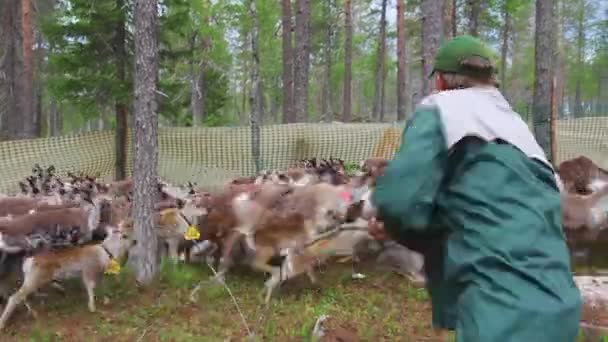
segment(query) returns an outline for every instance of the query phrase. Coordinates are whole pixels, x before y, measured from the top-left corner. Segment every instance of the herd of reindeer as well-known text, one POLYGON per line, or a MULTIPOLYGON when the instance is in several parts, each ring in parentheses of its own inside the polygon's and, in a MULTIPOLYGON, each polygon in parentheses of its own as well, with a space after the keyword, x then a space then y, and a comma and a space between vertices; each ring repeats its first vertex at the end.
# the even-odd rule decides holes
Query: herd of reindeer
MULTIPOLYGON (((239 264, 270 275, 265 284, 266 290, 265 302, 269 302, 274 290, 287 279, 306 274, 313 284, 317 281, 316 267, 335 257, 356 264, 365 252, 380 253, 390 241, 375 242, 367 230, 367 222, 377 214, 370 199, 376 181, 389 161, 379 158, 372 158, 362 161, 354 175, 347 174, 344 162, 340 159, 304 160, 288 170, 264 172, 256 176, 233 179, 218 190, 210 191, 191 184, 175 186, 158 179, 154 204, 154 227, 159 243, 159 260, 164 257, 176 262, 205 262, 214 268, 213 279, 222 281, 230 269, 239 264)), ((130 250, 136 246, 132 213, 133 181, 127 180, 105 183, 92 176, 68 173, 66 177, 60 177, 53 166, 45 168, 36 165, 31 176, 19 183, 21 194, 0 196, 0 298, 6 300, 0 320, 0 330, 4 329, 12 313, 21 303, 35 316, 27 298, 48 285, 63 291, 61 282, 70 278, 81 278, 88 294, 88 309, 95 312, 95 286, 103 273, 117 273, 130 250)), ((583 156, 562 163, 558 169, 558 185, 562 198, 563 226, 571 248, 581 241, 595 240, 608 225, 608 173, 583 156)), ((412 255, 423 256, 429 243, 414 240, 401 242, 412 255)), ((413 263, 405 267, 412 282, 424 282, 424 266, 413 263)))

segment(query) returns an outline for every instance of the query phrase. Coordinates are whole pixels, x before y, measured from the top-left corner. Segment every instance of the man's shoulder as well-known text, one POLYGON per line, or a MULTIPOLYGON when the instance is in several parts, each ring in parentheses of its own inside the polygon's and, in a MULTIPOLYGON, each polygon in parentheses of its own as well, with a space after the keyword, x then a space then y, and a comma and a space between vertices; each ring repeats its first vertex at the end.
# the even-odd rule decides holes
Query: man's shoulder
POLYGON ((498 95, 500 94, 496 88, 482 87, 484 88, 475 87, 470 88, 447 90, 433 93, 423 98, 420 103, 420 106, 438 106, 440 107, 446 105, 466 105, 471 106, 475 104, 470 101, 485 99, 486 101, 490 98, 494 97, 498 103, 498 101, 504 101, 503 97, 498 95))

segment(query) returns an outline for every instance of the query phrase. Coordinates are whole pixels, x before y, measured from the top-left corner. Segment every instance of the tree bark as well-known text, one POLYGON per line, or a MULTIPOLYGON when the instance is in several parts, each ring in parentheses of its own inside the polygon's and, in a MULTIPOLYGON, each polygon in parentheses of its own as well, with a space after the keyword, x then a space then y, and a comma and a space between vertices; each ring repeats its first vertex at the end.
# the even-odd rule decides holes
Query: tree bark
POLYGON ((451 13, 452 19, 451 18, 452 31, 452 35, 450 36, 454 37, 457 36, 458 33, 457 28, 457 0, 453 0, 451 8, 451 13))
POLYGON ((553 30, 554 26, 552 22, 555 12, 553 0, 536 0, 535 43, 535 74, 532 111, 534 132, 539 145, 543 148, 545 152, 551 160, 550 151, 550 127, 549 122, 551 102, 551 89, 553 73, 553 61, 555 48, 553 30))
POLYGON ((332 101, 333 97, 333 93, 331 85, 331 79, 333 63, 332 53, 333 49, 333 37, 334 33, 333 12, 333 8, 335 5, 334 0, 327 0, 324 4, 325 29, 324 58, 325 62, 324 64, 325 70, 323 80, 321 99, 321 120, 324 121, 328 119, 333 119, 332 101))
POLYGON ((431 93, 433 86, 429 79, 429 76, 432 70, 432 64, 441 39, 442 31, 442 2, 434 0, 423 0, 421 5, 422 19, 422 86, 422 95, 425 96, 431 93))
POLYGON ((293 52, 292 27, 291 0, 282 0, 282 49, 283 69, 282 73, 283 93, 283 123, 292 123, 296 122, 294 103, 294 59, 293 52))
POLYGON ((504 96, 508 97, 506 93, 506 88, 507 60, 509 48, 510 33, 511 21, 509 8, 508 3, 509 5, 509 0, 504 0, 502 11, 503 13, 503 26, 501 35, 502 37, 501 53, 500 68, 501 77, 500 81, 500 85, 504 96))
POLYGON ((473 36, 479 36, 479 17, 481 10, 481 4, 480 0, 467 0, 467 6, 468 24, 469 34, 473 36))
POLYGON ((575 89, 574 117, 583 117, 582 92, 582 80, 584 73, 584 63, 583 56, 584 58, 585 40, 585 2, 580 0, 580 11, 577 15, 577 67, 575 89))
MULTIPOLYGON (((128 133, 128 106, 123 99, 117 99, 115 105, 115 117, 116 121, 115 140, 115 180, 122 180, 126 178, 127 139, 128 133)), ((124 11, 120 11, 122 17, 118 20, 113 44, 117 68, 117 78, 123 84, 128 83, 126 79, 128 64, 126 49, 126 20, 124 16, 124 11)), ((125 6, 125 0, 116 0, 116 4, 117 8, 121 8, 125 6)))
POLYGON ((260 127, 259 127, 262 109, 262 94, 260 84, 260 66, 258 42, 258 30, 259 26, 256 8, 255 4, 255 0, 249 0, 249 11, 252 22, 252 26, 250 35, 251 39, 252 60, 251 77, 252 87, 249 99, 251 111, 250 121, 252 137, 252 156, 256 169, 256 173, 260 172, 262 167, 261 163, 260 146, 260 127))
POLYGON ((20 101, 21 101, 21 131, 18 136, 21 138, 34 138, 37 136, 36 123, 36 115, 34 87, 34 57, 33 50, 34 38, 32 22, 32 8, 30 0, 21 0, 21 25, 23 69, 23 74, 21 75, 22 89, 20 101))
MULTIPOLYGON (((191 71, 191 99, 192 121, 192 126, 197 127, 202 125, 206 113, 205 106, 206 89, 205 84, 205 76, 207 69, 207 55, 211 43, 209 37, 201 37, 196 33, 192 36, 191 45, 192 50, 191 71), (199 48, 197 41, 198 37, 200 40, 201 58, 196 58, 196 49, 199 48)), ((205 15, 202 19, 204 21, 204 25, 209 26, 209 15, 205 15)), ((204 0, 204 6, 210 7, 210 4, 208 0, 204 0)))
POLYGON ((157 260, 157 237, 153 218, 154 198, 151 194, 156 193, 157 177, 157 116, 156 85, 158 74, 158 33, 157 4, 156 0, 136 0, 134 16, 135 20, 135 68, 134 87, 135 133, 134 174, 134 218, 135 238, 137 242, 135 253, 135 273, 137 282, 144 285, 150 284, 157 276, 159 266, 157 260))
POLYGON ((309 76, 310 54, 310 0, 296 0, 296 4, 297 10, 296 15, 295 36, 296 48, 295 55, 294 78, 294 102, 296 121, 304 121, 308 116, 308 88, 309 76))
POLYGON ((50 101, 48 111, 49 112, 48 116, 49 124, 48 122, 49 130, 49 135, 53 137, 61 135, 62 127, 62 123, 61 116, 59 113, 55 101, 50 101))
POLYGON ((379 42, 377 56, 375 75, 375 92, 374 96, 373 109, 372 111, 374 120, 382 121, 384 117, 384 100, 385 78, 386 44, 386 18, 387 0, 382 0, 382 4, 380 20, 379 35, 379 42))
POLYGON ((445 40, 451 39, 454 35, 454 25, 453 21, 455 20, 455 5, 456 5, 454 0, 443 0, 443 36, 445 40))
POLYGON ((407 87, 406 76, 407 67, 406 60, 407 57, 406 52, 406 43, 405 20, 405 0, 397 0, 397 20, 396 18, 397 26, 397 120, 401 121, 405 119, 407 108, 407 92, 406 85, 407 87))
POLYGON ((190 107, 192 114, 192 126, 195 127, 201 126, 203 117, 203 97, 201 85, 201 77, 202 79, 200 63, 195 59, 195 53, 197 46, 196 42, 197 34, 194 34, 191 40, 191 44, 192 56, 190 61, 190 65, 191 99, 190 107))
POLYGON ((2 139, 14 139, 18 138, 17 133, 20 128, 20 104, 18 100, 20 96, 21 86, 19 80, 18 71, 22 69, 22 65, 19 58, 19 43, 20 39, 18 19, 20 15, 20 4, 16 1, 8 1, 4 3, 2 15, 2 38, 4 56, 0 63, 1 68, 0 76, 2 80, 6 101, 5 108, 2 119, 2 139))
POLYGON ((343 105, 342 122, 350 122, 352 118, 352 102, 351 98, 352 88, 352 45, 353 30, 352 21, 352 0, 345 0, 344 6, 345 26, 345 35, 344 48, 345 52, 344 63, 344 77, 343 100, 343 105))
POLYGON ((555 71, 556 75, 556 89, 555 93, 559 117, 562 118, 564 111, 563 112, 565 98, 564 94, 566 73, 565 68, 565 54, 563 38, 563 32, 565 23, 563 19, 564 13, 565 1, 560 1, 556 7, 557 15, 557 20, 554 21, 556 36, 556 54, 557 54, 555 71))

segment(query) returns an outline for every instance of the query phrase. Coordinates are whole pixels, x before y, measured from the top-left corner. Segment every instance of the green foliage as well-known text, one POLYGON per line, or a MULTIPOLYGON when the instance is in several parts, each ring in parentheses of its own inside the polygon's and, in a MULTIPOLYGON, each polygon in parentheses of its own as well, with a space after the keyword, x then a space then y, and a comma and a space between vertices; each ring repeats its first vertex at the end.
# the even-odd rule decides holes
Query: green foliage
POLYGON ((224 71, 229 66, 230 56, 227 51, 227 46, 224 36, 224 28, 228 19, 224 14, 224 4, 217 4, 213 5, 208 1, 166 0, 162 2, 166 9, 160 17, 161 28, 160 32, 161 50, 161 55, 159 87, 161 92, 166 95, 160 101, 160 114, 167 118, 177 125, 192 125, 191 99, 192 87, 192 79, 202 73, 203 116, 219 116, 221 110, 229 99, 228 90, 228 81, 224 71))
MULTIPOLYGON (((192 79, 200 77, 203 97, 203 125, 211 126, 246 123, 249 112, 249 97, 252 60, 250 36, 251 22, 246 0, 159 0, 160 28, 159 112, 171 125, 192 125, 192 79)), ((38 19, 44 43, 48 48, 48 63, 41 78, 45 83, 44 102, 52 101, 58 104, 67 131, 79 129, 92 119, 101 117, 111 126, 115 103, 132 103, 133 38, 133 0, 62 0, 38 19), (117 27, 125 27, 126 35, 122 43, 116 39, 117 27), (119 46, 125 47, 126 56, 122 61, 116 51, 119 46), (124 81, 119 78, 122 64, 125 74, 124 81)), ((565 82, 564 105, 571 108, 578 83, 586 115, 605 112, 598 97, 602 74, 608 69, 608 25, 602 17, 598 0, 560 1, 555 3, 559 11, 560 45, 563 58, 565 82), (582 59, 578 57, 579 27, 584 31, 584 49, 582 59)), ((510 22, 505 91, 514 107, 525 116, 532 97, 534 77, 534 24, 535 2, 526 0, 492 0, 483 2, 479 20, 480 36, 498 51, 503 46, 502 36, 507 12, 510 22)), ((308 119, 315 120, 320 117, 326 79, 329 75, 330 107, 338 117, 341 111, 344 85, 344 0, 312 0, 308 119), (331 68, 327 76, 327 50, 331 58, 331 68), (326 42, 328 29, 332 30, 331 43, 326 42)), ((374 95, 381 0, 353 0, 353 15, 352 105, 354 117, 370 117, 374 95)), ((258 19, 258 42, 260 53, 260 77, 263 96, 263 123, 279 122, 282 114, 282 13, 280 3, 275 0, 255 0, 258 19)), ((420 0, 406 0, 406 34, 409 96, 413 97, 412 106, 420 99, 421 33, 420 0)), ((396 30, 394 1, 388 1, 388 13, 385 98, 386 117, 392 119, 396 105, 396 30)), ((458 34, 467 30, 466 0, 458 0, 456 6, 458 34)), ((295 24, 296 5, 292 0, 292 13, 295 24)))
POLYGON ((97 116, 101 108, 111 106, 116 102, 128 103, 131 97, 132 85, 131 71, 132 57, 130 53, 133 49, 129 47, 132 42, 128 31, 124 42, 117 42, 115 38, 117 27, 126 27, 125 18, 129 15, 130 6, 119 7, 117 0, 97 0, 92 2, 85 0, 61 1, 52 15, 41 20, 41 31, 49 43, 49 69, 48 84, 51 95, 61 103, 74 106, 82 116, 87 119, 97 116), (127 53, 123 61, 116 52, 122 44, 127 53), (125 78, 121 80, 118 76, 120 66, 124 66, 125 78))

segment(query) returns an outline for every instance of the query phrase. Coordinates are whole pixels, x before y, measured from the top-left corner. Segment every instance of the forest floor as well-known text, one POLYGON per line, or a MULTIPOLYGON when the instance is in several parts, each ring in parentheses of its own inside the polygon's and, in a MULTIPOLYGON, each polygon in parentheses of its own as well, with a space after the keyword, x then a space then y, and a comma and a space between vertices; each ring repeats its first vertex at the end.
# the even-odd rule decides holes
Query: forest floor
MULTIPOLYGON (((105 276, 97 288, 97 313, 90 313, 87 308, 86 292, 79 280, 64 283, 67 293, 48 287, 42 291, 49 297, 37 296, 29 300, 38 317, 33 318, 23 305, 15 312, 6 331, 0 335, 0 341, 166 341, 311 341, 314 324, 323 315, 329 316, 324 325, 329 335, 336 334, 344 336, 343 341, 453 341, 453 335, 431 329, 430 303, 426 290, 413 286, 401 275, 376 269, 371 265, 360 268, 367 278, 352 280, 350 264, 331 264, 321 268, 318 286, 311 285, 306 276, 288 281, 277 292, 268 308, 263 304, 264 276, 244 268, 236 268, 227 277, 227 285, 237 302, 246 322, 246 326, 225 286, 206 281, 213 274, 207 266, 163 263, 159 281, 155 286, 145 289, 138 288, 126 268, 118 276, 105 276), (191 302, 192 289, 202 281, 201 289, 191 302), (253 332, 254 339, 247 339, 248 329, 253 332), (349 339, 348 335, 354 335, 359 339, 349 339)), ((596 311, 583 310, 583 321, 595 321, 596 311)), ((587 340, 580 336, 579 341, 587 340)))
POLYGON ((136 288, 127 271, 115 276, 105 276, 97 291, 97 313, 90 313, 87 308, 84 288, 79 281, 66 282, 67 296, 52 288, 43 290, 50 296, 30 299, 38 318, 32 319, 23 306, 14 314, 5 333, 0 337, 1 341, 240 341, 247 340, 247 329, 253 330, 256 341, 307 341, 311 339, 313 327, 320 316, 329 315, 325 325, 330 331, 354 333, 362 341, 449 341, 449 334, 436 332, 431 328, 430 305, 426 291, 409 284, 405 278, 397 274, 374 270, 370 267, 362 268, 367 278, 352 280, 350 264, 332 264, 324 268, 317 286, 311 285, 306 276, 291 280, 283 285, 273 298, 271 305, 267 309, 262 300, 264 276, 245 269, 234 270, 227 278, 227 284, 236 299, 249 328, 246 328, 226 288, 215 283, 204 282, 194 302, 190 301, 191 290, 202 280, 208 279, 212 271, 197 265, 171 265, 163 264, 159 284, 146 290, 136 288))

